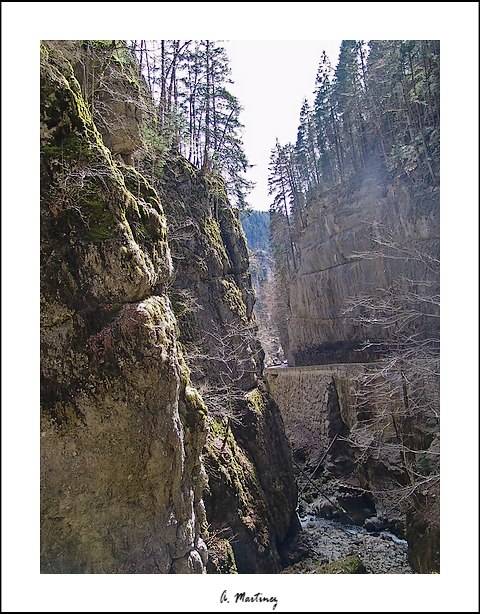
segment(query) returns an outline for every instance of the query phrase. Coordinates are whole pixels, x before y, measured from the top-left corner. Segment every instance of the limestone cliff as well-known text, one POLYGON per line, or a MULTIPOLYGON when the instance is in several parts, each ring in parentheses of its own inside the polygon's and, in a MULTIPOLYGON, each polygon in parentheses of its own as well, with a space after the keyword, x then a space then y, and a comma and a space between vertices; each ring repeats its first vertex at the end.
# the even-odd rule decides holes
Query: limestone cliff
POLYGON ((56 46, 42 47, 41 136, 42 140, 41 263, 42 333, 41 337, 42 569, 46 573, 136 573, 201 572, 206 568, 206 549, 200 534, 205 518, 202 496, 205 480, 200 456, 205 439, 205 407, 192 387, 177 339, 176 323, 165 289, 172 272, 164 211, 152 188, 144 180, 135 196, 126 186, 120 166, 115 163, 95 126, 69 62, 56 46))
POLYGON ((279 411, 261 383, 262 360, 252 316, 254 297, 249 278, 247 249, 237 216, 227 202, 221 180, 192 168, 180 155, 167 152, 151 133, 151 107, 132 57, 109 41, 68 42, 42 44, 41 77, 41 407, 42 461, 41 559, 43 573, 202 573, 207 569, 207 541, 210 554, 210 572, 272 572, 281 569, 281 546, 295 527, 296 491, 288 448, 279 411), (208 408, 193 384, 207 389, 218 383, 219 372, 204 370, 209 363, 192 346, 212 355, 216 353, 215 332, 234 340, 231 332, 240 326, 250 331, 229 368, 235 375, 235 411, 243 420, 230 421, 208 408))
POLYGON ((256 336, 256 326, 253 314, 254 296, 250 278, 248 252, 238 215, 230 207, 222 184, 196 170, 182 159, 178 158, 168 164, 158 182, 171 230, 171 244, 176 273, 171 293, 179 321, 182 341, 186 347, 193 378, 211 410, 209 419, 210 433, 205 452, 205 462, 209 483, 205 499, 211 535, 210 544, 216 553, 209 568, 213 572, 221 572, 229 558, 240 573, 275 572, 281 570, 282 552, 290 535, 297 529, 296 504, 296 488, 289 449, 280 412, 262 383, 263 352, 256 336), (227 405, 233 412, 232 420, 228 419, 227 405))
POLYGON ((371 344, 369 350, 363 350, 367 339, 371 343, 385 340, 387 332, 380 327, 361 328, 345 311, 351 299, 365 293, 372 293, 378 288, 385 288, 401 276, 410 277, 420 282, 422 278, 428 279, 428 272, 420 268, 416 262, 380 255, 374 258, 364 257, 373 250, 372 239, 390 237, 399 245, 416 247, 437 254, 439 249, 439 222, 438 189, 428 188, 416 192, 404 179, 389 177, 380 164, 372 160, 369 166, 346 185, 335 187, 313 196, 307 208, 305 226, 299 233, 296 241, 298 268, 289 285, 288 347, 287 351, 290 365, 326 364, 337 362, 361 362, 375 357, 371 344))
POLYGON ((417 455, 418 471, 425 475, 425 486, 415 490, 413 501, 408 496, 410 483, 403 449, 398 444, 398 431, 391 416, 400 416, 403 410, 401 395, 392 394, 388 403, 388 420, 382 422, 380 417, 385 414, 385 406, 380 399, 371 398, 369 408, 358 402, 363 386, 368 379, 381 377, 382 364, 374 362, 366 364, 345 364, 268 369, 266 377, 269 391, 278 402, 296 463, 308 474, 321 480, 321 492, 330 496, 328 501, 323 495, 314 500, 303 487, 302 499, 312 504, 312 510, 321 515, 335 514, 344 521, 346 511, 350 521, 371 523, 371 517, 375 517, 376 526, 388 527, 408 540, 410 565, 420 574, 439 570, 439 494, 437 489, 428 490, 428 474, 438 472, 439 445, 438 424, 432 415, 424 415, 413 424, 410 433, 409 446, 413 449, 426 451, 417 455))
MULTIPOLYGON (((385 446, 381 449, 368 449, 374 436, 371 426, 372 416, 365 417, 358 405, 357 397, 364 375, 374 371, 375 366, 362 364, 310 366, 292 368, 272 368, 267 371, 267 383, 272 396, 277 399, 285 422, 285 428, 297 461, 317 475, 331 476, 345 486, 335 493, 336 500, 354 516, 361 518, 362 522, 369 516, 376 515, 387 518, 401 534, 405 532, 405 512, 395 506, 396 496, 392 490, 405 479, 400 452, 394 445, 396 434, 392 426, 383 433, 385 446), (353 445, 359 439, 365 445, 361 448, 353 445), (375 494, 366 496, 366 492, 375 494)), ((399 399, 392 398, 391 402, 399 405, 399 399)))

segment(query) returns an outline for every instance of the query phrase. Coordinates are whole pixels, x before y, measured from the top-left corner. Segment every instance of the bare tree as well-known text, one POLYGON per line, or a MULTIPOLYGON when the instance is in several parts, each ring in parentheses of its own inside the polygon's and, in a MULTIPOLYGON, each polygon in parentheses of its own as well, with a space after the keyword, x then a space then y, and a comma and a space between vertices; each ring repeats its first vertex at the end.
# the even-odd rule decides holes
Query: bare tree
POLYGON ((192 371, 192 378, 208 408, 210 415, 226 419, 226 431, 220 452, 224 450, 232 423, 241 423, 242 416, 246 408, 245 401, 245 395, 257 373, 257 361, 263 351, 257 339, 257 328, 254 322, 235 322, 224 326, 222 331, 204 331, 199 340, 193 343, 186 344, 185 351, 187 361, 192 371))
POLYGON ((387 457, 399 463, 403 471, 397 485, 388 492, 374 492, 376 496, 385 497, 390 507, 404 513, 413 510, 422 512, 431 526, 439 528, 439 391, 440 385, 439 350, 440 346, 439 325, 440 310, 439 295, 439 260, 436 248, 428 250, 419 243, 401 244, 388 232, 378 229, 369 253, 357 254, 359 258, 388 260, 396 272, 388 287, 350 299, 344 313, 365 329, 369 338, 361 349, 372 348, 381 359, 369 365, 356 381, 356 412, 358 423, 347 438, 357 453, 357 460, 387 457), (398 261, 399 266, 392 265, 393 260, 398 261))

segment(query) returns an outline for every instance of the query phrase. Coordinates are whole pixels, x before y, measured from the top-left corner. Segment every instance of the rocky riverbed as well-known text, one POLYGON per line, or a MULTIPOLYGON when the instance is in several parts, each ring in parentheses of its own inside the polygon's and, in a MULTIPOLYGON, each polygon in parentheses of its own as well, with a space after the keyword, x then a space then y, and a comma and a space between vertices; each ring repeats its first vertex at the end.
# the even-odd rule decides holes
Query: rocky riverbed
POLYGON ((283 573, 359 573, 382 574, 399 574, 412 573, 407 558, 407 542, 388 531, 369 532, 365 528, 335 520, 307 515, 300 519, 302 528, 297 547, 297 552, 302 556, 301 560, 285 569, 283 573))
POLYGON ((284 569, 283 573, 348 573, 396 574, 413 573, 408 561, 408 546, 402 526, 383 517, 375 517, 375 507, 366 495, 362 495, 346 485, 340 487, 337 481, 323 477, 306 481, 304 471, 300 471, 297 475, 300 496, 297 510, 301 526, 301 530, 290 552, 290 565, 284 569))

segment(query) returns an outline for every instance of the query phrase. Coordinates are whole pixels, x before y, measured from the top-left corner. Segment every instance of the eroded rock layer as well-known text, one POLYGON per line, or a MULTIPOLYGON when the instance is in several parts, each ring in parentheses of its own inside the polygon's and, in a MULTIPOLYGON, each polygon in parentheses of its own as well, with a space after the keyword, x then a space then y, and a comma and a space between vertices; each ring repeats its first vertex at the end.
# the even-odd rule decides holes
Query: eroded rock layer
MULTIPOLYGON (((368 363, 320 365, 284 368, 269 368, 266 373, 268 389, 280 407, 287 435, 291 443, 298 477, 302 485, 299 489, 299 514, 313 514, 325 518, 363 525, 373 533, 388 528, 401 538, 408 540, 408 560, 413 569, 420 573, 438 572, 440 561, 439 526, 439 491, 427 488, 439 472, 439 450, 438 419, 428 406, 417 408, 417 414, 400 436, 398 425, 405 410, 405 399, 401 391, 390 388, 387 405, 381 393, 389 375, 382 373, 386 363, 375 361, 368 363), (379 396, 370 395, 367 403, 362 402, 364 387, 368 381, 376 381, 379 396), (412 481, 410 466, 414 449, 417 471, 422 473, 423 484, 412 481)), ((427 378, 423 385, 429 386, 427 378)))
POLYGON ((295 236, 296 269, 287 285, 286 314, 278 325, 284 332, 282 341, 291 370, 272 369, 268 377, 271 392, 280 405, 297 460, 326 473, 368 495, 370 511, 388 519, 409 541, 409 560, 416 572, 439 570, 439 396, 439 189, 437 183, 417 182, 405 173, 394 175, 374 155, 363 169, 340 185, 310 193, 304 216, 295 236))

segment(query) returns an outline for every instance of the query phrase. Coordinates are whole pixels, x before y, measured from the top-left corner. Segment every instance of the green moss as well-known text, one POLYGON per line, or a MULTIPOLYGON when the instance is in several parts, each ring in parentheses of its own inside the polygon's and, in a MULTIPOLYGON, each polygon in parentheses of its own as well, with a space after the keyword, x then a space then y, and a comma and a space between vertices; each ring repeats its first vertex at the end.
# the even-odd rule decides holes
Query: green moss
POLYGON ((248 392, 246 396, 247 401, 250 407, 254 411, 258 414, 262 414, 265 409, 265 400, 261 392, 258 388, 254 388, 254 389, 248 392))
POLYGON ((114 216, 109 210, 103 200, 99 199, 89 199, 82 202, 82 209, 87 212, 88 218, 86 236, 88 240, 95 242, 111 239, 115 234, 117 223, 114 216))
POLYGON ((41 90, 43 131, 42 138, 42 147, 57 147, 73 154, 81 153, 85 157, 96 157, 108 161, 111 171, 117 178, 121 177, 113 162, 110 151, 105 147, 101 136, 94 124, 89 108, 82 94, 80 86, 76 78, 71 64, 58 49, 48 48, 48 53, 42 54, 41 63, 41 90))
POLYGON ((203 227, 202 231, 208 242, 211 247, 215 250, 222 260, 228 262, 228 258, 222 238, 219 225, 216 219, 208 215, 203 221, 203 227))
POLYGON ((184 391, 184 398, 185 400, 184 409, 180 408, 185 424, 194 430, 198 428, 205 432, 207 431, 207 424, 208 410, 198 390, 191 385, 190 372, 182 353, 179 354, 180 372, 180 379, 181 385, 184 391))
POLYGON ((258 499, 261 488, 254 466, 243 450, 237 443, 230 428, 228 432, 227 442, 221 455, 219 446, 223 444, 226 434, 226 419, 211 416, 208 420, 209 433, 207 441, 206 453, 210 458, 210 462, 214 464, 217 472, 221 475, 225 486, 233 491, 238 499, 239 507, 239 513, 242 518, 248 518, 250 524, 255 524, 254 520, 257 516, 258 499))
POLYGON ((210 417, 208 421, 208 425, 210 437, 213 438, 217 437, 218 438, 224 438, 226 431, 226 422, 222 418, 214 417, 210 417))
POLYGON ((316 573, 323 574, 363 574, 367 573, 364 565, 361 559, 356 555, 352 555, 340 560, 329 563, 324 565, 320 565, 316 571, 316 573))
POLYGON ((231 574, 236 574, 238 572, 232 546, 228 539, 220 538, 215 536, 207 540, 209 554, 208 573, 231 574))
POLYGON ((42 155, 52 158, 56 158, 60 160, 72 159, 78 160, 88 152, 88 146, 78 135, 72 134, 67 137, 58 141, 45 144, 41 149, 42 155))
POLYGON ((223 292, 222 299, 223 303, 227 305, 230 310, 237 315, 245 322, 247 319, 246 307, 240 290, 233 280, 226 279, 222 279, 221 282, 223 292))
POLYGON ((42 91, 43 115, 42 119, 41 148, 42 154, 62 160, 79 159, 90 151, 84 114, 88 113, 77 99, 77 95, 70 87, 67 80, 60 75, 55 73, 53 68, 49 68, 46 77, 42 79, 42 91))
POLYGON ((207 413, 207 408, 204 402, 197 389, 189 385, 185 386, 185 397, 186 401, 190 407, 206 415, 207 413))
POLYGON ((49 53, 48 52, 48 48, 42 41, 40 44, 40 58, 41 62, 47 62, 48 60, 49 53))
POLYGON ((104 144, 101 136, 96 128, 71 65, 57 48, 48 46, 42 54, 42 131, 41 135, 42 153, 49 167, 59 178, 58 188, 62 193, 65 219, 68 227, 73 228, 80 223, 81 232, 85 239, 95 242, 109 240, 113 237, 127 210, 135 210, 132 222, 137 224, 135 236, 163 240, 166 236, 166 222, 158 224, 158 219, 152 220, 147 208, 138 206, 138 198, 152 205, 161 216, 162 210, 157 194, 150 184, 134 169, 124 170, 129 189, 137 196, 136 200, 128 190, 122 173, 104 144))
POLYGON ((181 323, 183 325, 188 323, 187 321, 190 317, 197 309, 196 305, 191 301, 193 300, 187 290, 177 289, 173 288, 170 293, 170 299, 172 304, 172 308, 177 318, 181 323))
POLYGON ((180 366, 180 378, 181 384, 185 387, 190 384, 190 370, 182 354, 179 358, 180 366))
POLYGON ((121 164, 120 166, 126 187, 137 199, 141 198, 160 212, 163 213, 158 193, 147 179, 133 167, 131 166, 121 164))
POLYGON ((147 240, 162 241, 166 242, 167 238, 167 227, 163 209, 157 192, 142 174, 132 167, 125 165, 120 165, 127 188, 134 197, 128 200, 127 218, 137 240, 145 241, 147 240), (149 205, 157 212, 158 216, 152 218, 151 210, 143 204, 145 203, 149 205))
POLYGON ((215 204, 226 203, 228 199, 224 180, 219 174, 215 173, 206 173, 204 177, 207 190, 207 194, 210 200, 215 204))

